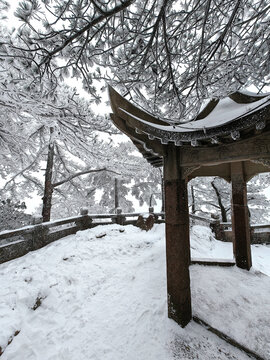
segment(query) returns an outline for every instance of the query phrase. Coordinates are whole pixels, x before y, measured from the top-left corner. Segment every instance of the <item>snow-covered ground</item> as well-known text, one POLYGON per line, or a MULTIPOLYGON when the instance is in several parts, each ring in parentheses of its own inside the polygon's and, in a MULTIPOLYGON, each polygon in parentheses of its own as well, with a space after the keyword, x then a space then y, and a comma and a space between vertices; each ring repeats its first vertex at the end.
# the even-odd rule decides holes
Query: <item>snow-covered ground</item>
MULTIPOLYGON (((250 359, 247 355, 224 342, 193 321, 183 329, 167 317, 165 247, 164 225, 155 225, 153 229, 147 233, 132 226, 109 225, 79 232, 75 235, 67 237, 16 260, 0 265, 0 277, 1 281, 0 294, 0 343, 3 353, 0 360, 143 360, 228 359, 243 360, 250 359)), ((253 268, 248 272, 235 267, 229 268, 210 267, 195 265, 191 266, 191 277, 193 313, 257 353, 265 359, 270 359, 269 331, 270 325, 270 246, 253 246, 253 268)), ((199 226, 194 226, 191 235, 192 257, 232 258, 232 249, 231 244, 219 242, 214 239, 209 229, 199 226)))

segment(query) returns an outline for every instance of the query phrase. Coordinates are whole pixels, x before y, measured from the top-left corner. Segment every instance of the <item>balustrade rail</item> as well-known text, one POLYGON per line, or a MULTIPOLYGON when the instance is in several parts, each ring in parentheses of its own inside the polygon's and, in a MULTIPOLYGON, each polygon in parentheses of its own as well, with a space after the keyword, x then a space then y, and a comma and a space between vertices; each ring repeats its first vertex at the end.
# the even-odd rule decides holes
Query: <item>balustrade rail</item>
MULTIPOLYGON (((106 225, 114 223, 121 225, 138 225, 138 218, 142 213, 122 213, 121 209, 117 209, 116 214, 88 214, 88 209, 81 209, 81 215, 47 222, 42 222, 42 218, 33 218, 33 225, 29 225, 15 230, 8 230, 0 232, 0 264, 5 262, 22 256, 31 251, 36 250, 52 242, 69 235, 74 234, 80 230, 85 230, 100 225, 106 225)), ((191 225, 197 224, 209 226, 215 234, 216 239, 224 241, 232 241, 232 236, 231 223, 221 223, 217 220, 190 214, 190 221, 191 225)), ((257 224, 251 226, 252 243, 270 243, 270 224, 257 224)), ((151 207, 149 213, 153 214, 155 224, 165 222, 163 212, 155 213, 151 207)))
MULTIPOLYGON (((88 214, 87 209, 82 209, 81 215, 48 222, 42 222, 42 218, 33 218, 33 225, 29 225, 18 229, 4 231, 0 232, 0 263, 2 263, 19 257, 24 255, 30 251, 36 250, 52 242, 69 235, 74 234, 78 231, 88 229, 100 225, 106 225, 114 223, 122 225, 136 224, 141 213, 122 213, 121 209, 117 209, 117 214, 88 214)), ((154 217, 156 223, 164 222, 164 213, 153 213, 154 217)))
MULTIPOLYGON (((270 244, 270 224, 251 224, 250 227, 251 240, 251 244, 270 244)), ((216 239, 228 242, 234 241, 233 240, 232 223, 228 222, 220 222, 219 227, 218 233, 216 239)))

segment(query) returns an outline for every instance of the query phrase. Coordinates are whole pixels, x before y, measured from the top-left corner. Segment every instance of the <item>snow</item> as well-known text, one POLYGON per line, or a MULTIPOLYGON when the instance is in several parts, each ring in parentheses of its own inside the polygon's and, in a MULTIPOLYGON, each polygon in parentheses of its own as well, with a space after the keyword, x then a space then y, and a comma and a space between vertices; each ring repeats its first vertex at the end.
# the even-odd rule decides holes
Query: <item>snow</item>
MULTIPOLYGON (((218 338, 199 325, 193 322, 183 329, 167 317, 166 290, 165 242, 164 224, 156 225, 149 233, 132 226, 122 226, 113 224, 79 232, 75 235, 69 236, 16 260, 0 265, 1 286, 0 291, 1 302, 0 309, 0 345, 4 351, 1 360, 74 360, 126 360, 225 359, 246 360, 251 358, 218 338), (12 336, 14 341, 7 345, 12 336)), ((270 261, 270 246, 256 245, 253 249, 253 269, 248 272, 235 267, 229 268, 210 267, 195 265, 191 266, 191 278, 193 314, 201 318, 268 360, 269 359, 270 289, 270 261)), ((191 233, 191 243, 192 257, 232 259, 232 244, 216 241, 208 228, 201 226, 193 226, 191 233)))
MULTIPOLYGON (((261 92, 260 94, 258 94, 256 93, 247 89, 242 89, 238 92, 249 96, 261 98, 262 96, 261 92)), ((268 92, 263 94, 265 96, 266 96, 270 95, 270 93, 268 92)), ((255 86, 254 89, 255 92, 257 90, 255 86)))
POLYGON ((264 98, 248 104, 241 104, 237 103, 228 97, 220 100, 214 109, 205 117, 199 120, 194 121, 183 124, 185 125, 170 126, 160 125, 154 124, 139 118, 121 108, 118 108, 123 112, 137 120, 156 129, 165 130, 163 131, 179 132, 177 133, 185 132, 203 130, 214 128, 227 124, 239 118, 250 114, 268 105, 270 101, 270 95, 264 98))

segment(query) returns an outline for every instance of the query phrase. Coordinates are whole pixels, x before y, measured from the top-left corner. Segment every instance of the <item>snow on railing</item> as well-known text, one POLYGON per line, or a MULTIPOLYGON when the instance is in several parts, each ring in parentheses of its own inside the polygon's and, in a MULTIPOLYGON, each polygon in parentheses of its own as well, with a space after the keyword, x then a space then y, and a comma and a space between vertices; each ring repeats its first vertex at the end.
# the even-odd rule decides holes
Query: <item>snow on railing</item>
MULTIPOLYGON (((251 224, 250 227, 251 229, 256 230, 265 229, 269 229, 270 231, 270 224, 251 224)), ((223 230, 231 230, 232 228, 232 223, 230 222, 220 222, 220 225, 223 230)))
MULTIPOLYGON (((38 249, 52 242, 69 235, 74 234, 78 231, 88 229, 100 225, 106 225, 114 223, 121 225, 127 225, 131 224, 135 225, 141 213, 122 213, 122 209, 117 209, 116 214, 88 214, 88 210, 83 208, 80 215, 48 222, 42 222, 42 218, 33 218, 33 225, 29 225, 15 230, 7 230, 0 232, 0 263, 8 261, 24 255, 30 251, 38 249)), ((164 213, 153 213, 154 222, 159 223, 164 221, 164 213)))
MULTIPOLYGON (((251 224, 250 226, 251 244, 260 244, 264 243, 269 244, 270 242, 270 224, 251 224)), ((230 222, 220 222, 220 225, 216 224, 217 234, 216 238, 219 240, 226 241, 233 241, 232 223, 230 222)))
MULTIPOLYGON (((69 235, 74 234, 78 231, 88 229, 100 225, 106 225, 114 223, 121 225, 127 225, 131 224, 139 226, 145 229, 144 225, 147 225, 147 219, 151 213, 154 216, 152 222, 159 223, 165 222, 165 214, 162 212, 154 213, 152 208, 149 209, 149 213, 122 213, 122 209, 118 208, 116 214, 88 214, 88 210, 83 208, 80 215, 62 219, 55 220, 48 222, 43 222, 41 217, 33 219, 33 225, 29 225, 15 230, 7 230, 0 232, 0 263, 8 261, 24 255, 30 251, 38 249, 52 242, 69 235)), ((221 223, 217 220, 196 215, 190 214, 190 221, 191 225, 195 224, 206 225, 210 227, 215 234, 216 239, 226 241, 232 241, 231 223, 221 223)), ((270 224, 257 224, 251 226, 252 232, 254 239, 258 229, 270 229, 270 224)), ((270 234, 265 232, 264 238, 270 234)), ((257 242, 266 242, 259 239, 257 242)))

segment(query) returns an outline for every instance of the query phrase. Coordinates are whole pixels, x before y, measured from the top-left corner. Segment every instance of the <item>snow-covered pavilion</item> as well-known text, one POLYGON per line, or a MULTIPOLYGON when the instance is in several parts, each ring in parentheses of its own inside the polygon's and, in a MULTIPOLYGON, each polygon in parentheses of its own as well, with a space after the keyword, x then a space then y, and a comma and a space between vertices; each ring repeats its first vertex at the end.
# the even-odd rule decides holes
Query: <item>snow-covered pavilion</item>
POLYGON ((223 99, 210 101, 193 121, 183 124, 171 125, 155 117, 132 104, 110 87, 109 91, 112 110, 111 118, 116 126, 130 138, 147 161, 155 167, 164 166, 165 215, 166 231, 167 282, 168 300, 168 316, 178 322, 181 326, 185 326, 192 318, 189 267, 190 263, 189 220, 187 182, 191 179, 198 176, 219 176, 230 182, 232 187, 232 210, 233 246, 236 266, 249 270, 252 265, 251 257, 249 217, 247 203, 246 182, 257 174, 270 171, 270 95, 259 95, 248 92, 236 92, 223 99))

